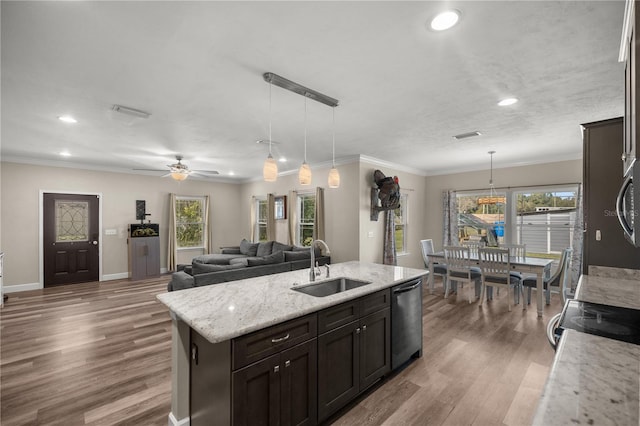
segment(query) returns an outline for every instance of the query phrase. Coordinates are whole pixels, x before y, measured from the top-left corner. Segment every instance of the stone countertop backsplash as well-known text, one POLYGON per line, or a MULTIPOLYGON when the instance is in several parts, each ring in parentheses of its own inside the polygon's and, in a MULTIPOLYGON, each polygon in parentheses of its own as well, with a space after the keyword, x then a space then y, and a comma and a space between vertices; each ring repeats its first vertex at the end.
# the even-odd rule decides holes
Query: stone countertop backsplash
MULTIPOLYGON (((165 293, 156 297, 184 322, 212 343, 217 343, 295 318, 390 287, 403 282, 429 274, 426 270, 354 261, 330 265, 331 278, 345 277, 371 281, 371 284, 325 297, 316 297, 292 290, 292 286, 309 284, 309 269, 305 269, 212 285, 165 293)), ((323 275, 316 277, 316 283, 325 280, 325 268, 321 268, 323 275)))
MULTIPOLYGON (((640 345, 632 344, 569 329, 564 331, 556 352, 555 358, 534 418, 533 424, 542 426, 567 424, 600 425, 640 425, 640 345)), ((589 302, 629 308, 640 309, 640 281, 633 279, 620 279, 603 276, 583 275, 580 279, 576 292, 575 299, 589 302)))

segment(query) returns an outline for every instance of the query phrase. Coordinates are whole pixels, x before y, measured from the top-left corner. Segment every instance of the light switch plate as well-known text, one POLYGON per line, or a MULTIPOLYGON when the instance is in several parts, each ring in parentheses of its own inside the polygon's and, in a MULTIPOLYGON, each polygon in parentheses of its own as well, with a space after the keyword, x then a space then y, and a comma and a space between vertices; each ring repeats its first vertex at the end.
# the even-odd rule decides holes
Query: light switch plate
POLYGON ((105 235, 117 235, 117 229, 105 229, 105 235))

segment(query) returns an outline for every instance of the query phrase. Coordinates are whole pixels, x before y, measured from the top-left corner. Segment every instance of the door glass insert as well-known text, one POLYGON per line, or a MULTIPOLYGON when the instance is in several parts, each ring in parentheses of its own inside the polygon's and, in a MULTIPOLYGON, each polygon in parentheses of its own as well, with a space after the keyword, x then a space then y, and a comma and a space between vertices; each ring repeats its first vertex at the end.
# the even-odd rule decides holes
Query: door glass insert
POLYGON ((75 201, 55 200, 55 205, 56 237, 56 242, 88 241, 89 217, 89 202, 75 201))

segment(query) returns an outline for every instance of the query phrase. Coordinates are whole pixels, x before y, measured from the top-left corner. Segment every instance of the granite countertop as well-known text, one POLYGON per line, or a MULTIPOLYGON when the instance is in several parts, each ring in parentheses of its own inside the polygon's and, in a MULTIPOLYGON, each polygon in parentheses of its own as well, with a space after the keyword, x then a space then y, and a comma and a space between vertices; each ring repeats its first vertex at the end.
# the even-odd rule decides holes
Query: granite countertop
MULTIPOLYGON (((533 421, 534 425, 583 424, 590 425, 640 425, 640 346, 569 329, 564 331, 556 352, 555 358, 533 421)), ((580 279, 575 296, 578 300, 637 309, 640 309, 640 281, 583 275, 580 279)))
MULTIPOLYGON (((292 290, 292 286, 309 284, 309 269, 305 269, 277 274, 165 293, 157 296, 171 311, 192 328, 212 343, 220 342, 298 317, 356 298, 387 288, 399 283, 428 274, 426 270, 354 261, 329 265, 331 278, 346 277, 370 281, 371 284, 340 293, 324 297, 315 297, 292 290)), ((325 268, 321 267, 322 275, 316 278, 316 283, 325 280, 325 268)))

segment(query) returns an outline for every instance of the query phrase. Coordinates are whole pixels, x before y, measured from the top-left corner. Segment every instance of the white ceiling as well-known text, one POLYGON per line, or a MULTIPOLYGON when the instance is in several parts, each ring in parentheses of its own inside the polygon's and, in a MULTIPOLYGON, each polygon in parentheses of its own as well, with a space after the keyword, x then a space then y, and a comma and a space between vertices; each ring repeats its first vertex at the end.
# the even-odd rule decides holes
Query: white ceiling
MULTIPOLYGON (((624 115, 624 65, 617 61, 624 13, 624 1, 520 1, 230 2, 99 2, 79 1, 1 2, 1 112, 1 160, 129 172, 136 168, 165 168, 180 153, 192 169, 212 169, 241 182, 259 177, 269 148, 255 141, 269 138, 269 86, 261 75, 270 71, 341 101, 335 111, 336 159, 362 155, 401 165, 427 175, 489 168, 489 150, 495 150, 494 168, 581 158, 582 144, 579 124, 624 115), (462 11, 461 22, 449 31, 437 33, 426 29, 428 19, 447 6, 462 11), (114 103, 152 113, 147 120, 112 112, 114 103), (521 101, 510 107, 497 107, 498 99, 515 96, 521 101), (483 136, 457 141, 451 136, 477 130, 483 136), (77 118, 78 124, 65 124, 56 118, 67 113, 77 118), (60 158, 63 149, 73 156, 60 158)), ((280 171, 297 170, 303 159, 304 97, 272 86, 272 117, 274 153, 288 157, 280 171)), ((307 160, 311 167, 331 162, 332 108, 311 100, 307 102, 307 160)))

